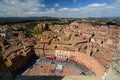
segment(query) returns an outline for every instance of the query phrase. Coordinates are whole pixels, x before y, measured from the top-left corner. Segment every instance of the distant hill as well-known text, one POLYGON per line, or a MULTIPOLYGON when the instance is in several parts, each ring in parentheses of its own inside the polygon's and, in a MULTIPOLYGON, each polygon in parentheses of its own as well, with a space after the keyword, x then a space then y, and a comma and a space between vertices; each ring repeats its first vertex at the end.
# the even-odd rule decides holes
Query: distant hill
POLYGON ((45 16, 41 17, 0 17, 0 24, 5 24, 18 23, 28 22, 37 21, 42 21, 46 20, 49 21, 54 20, 58 20, 60 18, 52 17, 45 16))
POLYGON ((3 20, 34 20, 47 19, 59 19, 55 17, 44 16, 42 17, 0 17, 0 21, 3 20))
MULTIPOLYGON (((62 18, 52 17, 47 16, 44 16, 40 17, 0 17, 0 24, 4 24, 2 25, 7 24, 21 23, 27 22, 40 21, 59 21, 61 18, 62 20, 62 18)), ((89 17, 87 18, 63 18, 64 19, 70 19, 77 20, 82 19, 95 20, 100 20, 104 22, 106 22, 110 20, 116 21, 116 22, 120 24, 120 17, 89 17)))

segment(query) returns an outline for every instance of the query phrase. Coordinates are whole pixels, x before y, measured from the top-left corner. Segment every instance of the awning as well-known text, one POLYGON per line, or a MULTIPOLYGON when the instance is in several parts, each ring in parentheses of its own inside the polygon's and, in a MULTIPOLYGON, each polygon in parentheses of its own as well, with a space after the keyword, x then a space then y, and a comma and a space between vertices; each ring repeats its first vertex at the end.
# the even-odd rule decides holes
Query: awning
POLYGON ((53 57, 50 56, 46 56, 46 59, 51 60, 53 60, 53 57))
POLYGON ((79 64, 74 60, 70 59, 69 62, 71 62, 77 64, 79 64))
POLYGON ((56 60, 62 61, 66 61, 67 58, 56 58, 56 60))

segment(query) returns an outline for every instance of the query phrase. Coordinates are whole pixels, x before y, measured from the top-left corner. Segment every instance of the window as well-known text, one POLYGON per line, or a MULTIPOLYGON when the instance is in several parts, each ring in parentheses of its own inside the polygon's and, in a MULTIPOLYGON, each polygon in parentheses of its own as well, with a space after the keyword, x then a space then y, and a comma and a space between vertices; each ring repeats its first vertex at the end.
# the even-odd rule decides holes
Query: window
POLYGON ((57 45, 55 45, 55 50, 57 47, 57 45))
POLYGON ((93 53, 93 52, 91 50, 90 55, 91 57, 93 53))
POLYGON ((84 48, 86 51, 87 47, 87 46, 85 46, 84 48))
POLYGON ((101 44, 103 44, 103 41, 101 41, 101 44))
POLYGON ((99 49, 97 49, 96 52, 99 52, 99 49))
POLYGON ((82 49, 80 48, 77 50, 80 51, 82 49))

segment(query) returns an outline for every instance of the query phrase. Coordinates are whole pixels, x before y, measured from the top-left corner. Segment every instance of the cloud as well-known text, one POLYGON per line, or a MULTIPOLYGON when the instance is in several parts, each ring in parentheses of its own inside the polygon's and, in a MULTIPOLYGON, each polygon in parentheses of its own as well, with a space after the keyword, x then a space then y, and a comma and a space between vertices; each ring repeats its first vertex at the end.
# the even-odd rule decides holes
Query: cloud
POLYGON ((45 7, 45 4, 41 4, 37 3, 36 5, 39 7, 45 7))
POLYGON ((41 4, 41 7, 45 7, 45 4, 41 4))
MULTIPOLYGON (((45 7, 45 5, 41 3, 39 3, 39 0, 4 0, 0 1, 0 13, 2 13, 4 12, 4 16, 7 16, 5 17, 10 16, 30 16, 30 15, 35 13, 41 11, 41 8, 44 7, 45 7)), ((2 15, 0 14, 0 16, 3 16, 3 13, 2 15)))
POLYGON ((43 4, 41 0, 1 0, 0 3, 0 15, 1 17, 12 16, 12 17, 17 16, 23 17, 32 16, 44 16, 61 17, 77 17, 75 18, 84 17, 103 17, 116 16, 120 16, 120 0, 116 0, 115 2, 110 5, 109 5, 105 3, 96 3, 88 4, 87 6, 75 8, 63 7, 59 7, 61 6, 57 3, 54 4, 54 8, 48 8, 47 5, 43 4))
POLYGON ((61 11, 60 12, 62 11, 66 11, 71 9, 67 8, 61 8, 57 11, 61 11))
POLYGON ((114 16, 112 17, 120 16, 120 0, 117 0, 114 4, 110 5, 105 4, 107 3, 101 3, 103 4, 96 3, 90 4, 84 7, 76 8, 62 8, 58 10, 59 12, 60 15, 61 13, 61 17, 64 17, 65 14, 65 17, 77 17, 75 18, 84 17, 110 17, 114 16))
POLYGON ((94 4, 90 4, 86 7, 89 8, 93 8, 102 7, 106 6, 106 3, 99 4, 97 3, 92 3, 94 4))
POLYGON ((59 4, 57 3, 54 4, 55 7, 59 7, 59 4))

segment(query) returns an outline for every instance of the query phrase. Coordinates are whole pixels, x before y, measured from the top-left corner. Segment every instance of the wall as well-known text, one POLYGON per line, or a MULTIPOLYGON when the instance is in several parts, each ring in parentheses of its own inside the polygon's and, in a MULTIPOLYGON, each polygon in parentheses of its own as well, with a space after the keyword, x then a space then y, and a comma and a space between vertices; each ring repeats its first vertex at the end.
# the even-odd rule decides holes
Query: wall
POLYGON ((55 55, 56 57, 61 58, 68 58, 68 59, 73 56, 74 58, 75 56, 74 60, 79 63, 81 63, 86 66, 86 67, 92 71, 98 76, 103 76, 105 74, 106 70, 106 68, 102 66, 99 62, 92 57, 91 57, 89 53, 90 53, 87 49, 87 52, 85 53, 75 52, 63 50, 52 50, 53 55, 52 53, 51 55, 51 52, 47 50, 45 50, 45 54, 51 56, 55 55), (64 57, 65 56, 67 57, 64 57))
POLYGON ((112 61, 112 64, 109 69, 105 78, 105 80, 120 80, 120 40, 117 45, 116 52, 117 53, 114 57, 112 61))
POLYGON ((104 75, 106 70, 101 64, 91 57, 83 53, 79 53, 79 57, 78 55, 77 60, 87 67, 89 69, 94 72, 97 76, 101 76, 104 75))

